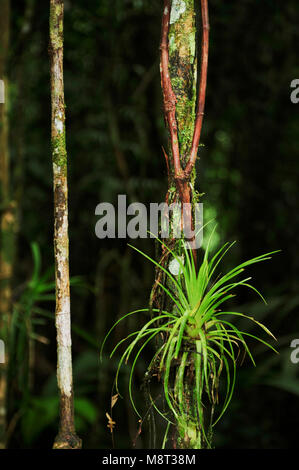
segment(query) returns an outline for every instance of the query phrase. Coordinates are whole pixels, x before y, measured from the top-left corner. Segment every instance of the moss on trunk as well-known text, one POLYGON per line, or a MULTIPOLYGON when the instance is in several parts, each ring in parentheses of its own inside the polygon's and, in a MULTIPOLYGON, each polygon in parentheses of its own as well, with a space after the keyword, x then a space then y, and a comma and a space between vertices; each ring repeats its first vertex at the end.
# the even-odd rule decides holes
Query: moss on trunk
POLYGON ((173 90, 177 99, 176 108, 176 116, 178 127, 178 133, 180 153, 182 165, 184 168, 188 159, 191 146, 194 128, 196 101, 197 67, 196 44, 196 26, 194 0, 184 0, 173 2, 171 10, 169 33, 169 61, 170 77, 173 90))

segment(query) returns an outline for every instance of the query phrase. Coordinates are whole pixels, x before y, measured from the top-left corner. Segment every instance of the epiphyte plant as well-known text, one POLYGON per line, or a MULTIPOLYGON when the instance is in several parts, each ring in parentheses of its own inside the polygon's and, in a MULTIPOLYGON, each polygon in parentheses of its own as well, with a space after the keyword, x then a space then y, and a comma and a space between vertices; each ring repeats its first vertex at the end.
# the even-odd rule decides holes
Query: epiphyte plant
POLYGON ((251 265, 268 260, 275 251, 258 256, 242 263, 223 274, 217 275, 217 268, 234 243, 226 243, 213 255, 209 255, 213 231, 200 264, 197 268, 192 253, 186 246, 186 241, 180 240, 183 255, 178 255, 162 242, 158 240, 167 250, 180 267, 176 275, 141 251, 132 247, 164 272, 167 277, 168 283, 159 285, 175 307, 170 311, 145 308, 126 314, 115 323, 106 336, 102 344, 101 353, 106 342, 112 331, 119 323, 133 314, 150 311, 155 314, 137 331, 131 333, 125 338, 120 340, 111 353, 111 358, 123 343, 129 342, 118 363, 115 384, 119 394, 118 381, 121 366, 132 358, 132 363, 129 380, 129 394, 132 405, 137 414, 141 418, 133 399, 132 385, 136 363, 143 350, 152 340, 156 339, 155 352, 151 360, 146 373, 147 377, 157 376, 162 383, 164 408, 162 411, 155 399, 150 395, 151 406, 166 420, 166 430, 163 441, 163 448, 166 444, 168 432, 171 425, 175 426, 177 434, 177 442, 181 448, 211 448, 212 430, 216 423, 221 419, 231 400, 235 385, 237 363, 241 350, 248 355, 254 366, 255 361, 247 343, 248 338, 259 341, 277 353, 273 346, 262 338, 245 331, 241 331, 234 323, 235 317, 243 317, 253 322, 269 336, 276 339, 267 327, 252 317, 240 312, 227 311, 224 306, 226 301, 235 296, 235 290, 239 287, 244 286, 254 291, 266 302, 262 295, 250 282, 251 277, 242 276, 245 269, 251 265))

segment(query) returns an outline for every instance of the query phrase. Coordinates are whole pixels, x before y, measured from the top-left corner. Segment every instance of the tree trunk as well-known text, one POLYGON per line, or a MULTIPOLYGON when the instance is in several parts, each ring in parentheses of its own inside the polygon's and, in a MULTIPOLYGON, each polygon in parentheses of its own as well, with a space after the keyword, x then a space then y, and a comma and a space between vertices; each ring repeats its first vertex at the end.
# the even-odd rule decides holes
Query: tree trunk
POLYGON ((51 67, 51 103, 52 107, 51 122, 51 132, 53 175, 54 203, 54 245, 56 292, 56 309, 55 313, 57 336, 57 377, 60 396, 60 417, 59 432, 54 443, 54 449, 72 449, 81 447, 81 441, 77 436, 75 431, 74 416, 72 368, 71 335, 70 294, 69 281, 69 249, 68 226, 68 197, 67 174, 67 157, 65 141, 65 112, 63 70, 63 15, 64 7, 63 0, 50 0, 50 45, 51 67))
POLYGON ((8 98, 7 87, 8 83, 7 76, 7 61, 9 44, 10 22, 10 0, 0 0, 0 78, 4 83, 4 103, 0 103, 0 240, 0 314, 0 338, 4 340, 6 353, 5 364, 0 364, 0 448, 5 448, 6 436, 7 401, 6 397, 8 370, 8 334, 11 315, 12 301, 12 290, 11 285, 13 268, 14 250, 14 225, 15 218, 14 214, 15 204, 10 198, 10 185, 8 127, 7 104, 8 98))
MULTIPOLYGON (((164 0, 161 42, 161 63, 160 67, 164 106, 164 115, 169 137, 169 144, 168 155, 164 152, 167 164, 169 185, 166 200, 168 204, 175 202, 192 205, 183 221, 184 235, 194 228, 194 205, 200 197, 194 187, 196 175, 195 166, 202 126, 205 101, 208 53, 208 36, 209 32, 207 0, 201 0, 201 13, 196 11, 196 2, 192 0, 164 0), (197 16, 201 16, 202 32, 200 77, 197 81, 197 16)), ((201 448, 203 444, 202 439, 202 433, 198 421, 190 409, 190 415, 187 420, 182 416, 177 422, 174 446, 180 448, 201 448)), ((170 310, 173 306, 165 304, 165 294, 159 286, 159 282, 167 283, 166 276, 158 268, 150 302, 157 308, 170 310)), ((169 252, 164 248, 160 260, 160 264, 167 268, 169 264, 169 252)), ((179 246, 174 239, 169 239, 166 243, 178 255, 179 246)), ((192 386, 190 381, 190 388, 183 391, 186 401, 192 401, 192 386)), ((191 363, 189 367, 191 378, 193 373, 193 366, 191 363)), ((193 255, 196 264, 197 253, 194 248, 193 255)))

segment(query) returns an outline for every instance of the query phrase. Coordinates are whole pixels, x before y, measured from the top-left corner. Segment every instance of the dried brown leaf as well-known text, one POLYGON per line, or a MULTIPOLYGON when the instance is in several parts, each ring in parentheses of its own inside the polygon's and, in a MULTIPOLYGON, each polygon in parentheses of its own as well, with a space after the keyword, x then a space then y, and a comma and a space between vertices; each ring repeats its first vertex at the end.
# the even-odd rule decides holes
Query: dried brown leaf
POLYGON ((119 394, 116 394, 112 396, 111 401, 111 409, 113 408, 117 401, 119 396, 119 394))
POLYGON ((109 412, 106 412, 106 416, 108 420, 108 422, 107 426, 110 430, 111 434, 112 433, 114 428, 116 424, 116 423, 111 417, 108 413, 109 412))

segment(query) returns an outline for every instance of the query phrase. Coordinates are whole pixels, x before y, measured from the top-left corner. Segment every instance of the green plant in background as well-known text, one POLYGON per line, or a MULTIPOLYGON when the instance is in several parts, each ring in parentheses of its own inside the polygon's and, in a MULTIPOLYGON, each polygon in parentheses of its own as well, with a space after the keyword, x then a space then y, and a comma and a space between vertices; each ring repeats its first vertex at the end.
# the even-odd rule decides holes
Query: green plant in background
MULTIPOLYGON (((49 426, 56 424, 59 414, 59 401, 57 395, 57 384, 55 370, 43 388, 41 396, 34 396, 35 341, 49 345, 49 338, 39 333, 37 329, 50 321, 54 324, 54 313, 48 308, 55 299, 54 265, 50 267, 43 273, 40 247, 35 241, 31 245, 33 264, 32 276, 27 283, 19 287, 20 293, 17 288, 15 294, 18 298, 14 301, 8 347, 10 359, 9 376, 10 391, 9 397, 9 407, 11 418, 8 428, 8 441, 20 421, 20 428, 25 445, 30 445, 40 432, 49 426)), ((75 405, 80 429, 84 429, 86 422, 91 423, 96 419, 96 411, 89 399, 78 396, 75 405)), ((74 324, 73 328, 76 333, 92 345, 92 337, 74 324)), ((83 280, 80 276, 73 276, 69 282, 73 286, 87 287, 83 280)))
POLYGON ((45 302, 50 302, 55 300, 53 276, 54 272, 52 266, 41 274, 41 258, 40 249, 37 243, 33 242, 31 246, 33 261, 33 272, 30 280, 23 285, 16 289, 15 294, 17 298, 14 301, 9 340, 9 348, 11 360, 10 369, 10 376, 16 388, 22 392, 22 400, 27 401, 33 380, 34 348, 34 341, 48 342, 47 338, 43 337, 35 332, 36 327, 45 321, 40 317, 45 311, 40 305, 45 302))
MULTIPOLYGON (((129 342, 118 364, 115 383, 118 394, 118 379, 121 366, 132 357, 133 361, 129 381, 129 393, 134 411, 142 418, 135 405, 132 392, 132 384, 136 363, 143 350, 152 340, 157 339, 156 350, 146 373, 147 377, 157 376, 163 385, 164 410, 159 409, 154 399, 150 397, 152 406, 167 422, 163 445, 165 447, 170 426, 175 424, 180 445, 187 448, 211 448, 212 428, 221 419, 231 400, 235 383, 237 362, 241 348, 246 352, 255 366, 255 362, 246 340, 250 338, 258 341, 277 352, 270 344, 260 337, 237 328, 232 320, 236 317, 243 317, 255 323, 268 335, 276 339, 267 327, 252 317, 239 312, 228 311, 222 306, 226 301, 235 296, 234 292, 238 287, 243 286, 253 290, 265 301, 259 291, 249 283, 251 276, 238 279, 247 267, 253 264, 268 260, 274 252, 263 254, 240 264, 226 273, 217 275, 217 269, 222 259, 235 243, 225 243, 212 257, 209 253, 213 232, 209 239, 201 264, 197 269, 191 251, 183 240, 179 240, 182 255, 178 255, 158 240, 168 251, 178 268, 176 275, 136 248, 132 247, 164 272, 169 282, 160 286, 174 304, 174 311, 151 310, 156 315, 149 320, 138 330, 118 342, 111 354, 111 358, 123 343, 129 342)), ((123 320, 136 313, 149 312, 151 309, 140 309, 125 315, 114 324, 103 341, 101 352, 113 329, 123 320)))

